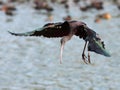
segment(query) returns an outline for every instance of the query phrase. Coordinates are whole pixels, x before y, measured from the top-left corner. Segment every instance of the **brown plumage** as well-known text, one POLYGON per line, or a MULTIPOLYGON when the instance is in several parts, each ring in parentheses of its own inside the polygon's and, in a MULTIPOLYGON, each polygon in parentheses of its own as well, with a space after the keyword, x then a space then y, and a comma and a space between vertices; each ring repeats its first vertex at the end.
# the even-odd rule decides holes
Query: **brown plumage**
POLYGON ((41 28, 39 28, 33 31, 24 33, 16 33, 8 32, 12 34, 12 35, 21 36, 42 36, 50 38, 58 37, 62 37, 61 42, 61 46, 60 59, 60 63, 62 63, 62 59, 63 49, 66 42, 71 39, 73 35, 79 36, 79 38, 82 38, 85 42, 84 51, 83 49, 82 58, 83 59, 85 63, 89 62, 90 64, 90 56, 88 52, 88 61, 87 61, 86 62, 86 58, 85 54, 84 54, 87 43, 88 43, 88 51, 92 51, 97 53, 100 54, 107 56, 111 56, 105 51, 105 46, 103 42, 101 40, 96 32, 87 27, 87 26, 84 22, 76 21, 64 21, 66 22, 50 23, 46 24, 41 28))

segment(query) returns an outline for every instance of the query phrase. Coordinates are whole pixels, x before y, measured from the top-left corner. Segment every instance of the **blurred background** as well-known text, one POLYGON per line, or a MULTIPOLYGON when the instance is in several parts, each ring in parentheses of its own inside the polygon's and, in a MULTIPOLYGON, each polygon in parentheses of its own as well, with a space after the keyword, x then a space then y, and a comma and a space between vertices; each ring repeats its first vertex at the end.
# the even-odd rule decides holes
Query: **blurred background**
POLYGON ((0 0, 0 59, 0 90, 120 90, 120 70, 119 72, 120 64, 120 59, 119 61, 120 56, 119 51, 120 53, 120 37, 119 39, 120 32, 119 27, 120 29, 120 0, 0 0), (82 21, 84 22, 101 36, 105 43, 105 47, 110 51, 111 55, 109 58, 99 55, 95 53, 91 52, 91 60, 92 64, 85 64, 82 59, 81 56, 84 44, 84 41, 75 36, 68 42, 66 43, 63 54, 63 64, 59 64, 60 44, 60 38, 55 38, 33 37, 16 37, 9 34, 8 31, 17 32, 17 33, 31 31, 41 27, 45 24, 51 22, 62 22, 67 21, 72 20, 82 21))

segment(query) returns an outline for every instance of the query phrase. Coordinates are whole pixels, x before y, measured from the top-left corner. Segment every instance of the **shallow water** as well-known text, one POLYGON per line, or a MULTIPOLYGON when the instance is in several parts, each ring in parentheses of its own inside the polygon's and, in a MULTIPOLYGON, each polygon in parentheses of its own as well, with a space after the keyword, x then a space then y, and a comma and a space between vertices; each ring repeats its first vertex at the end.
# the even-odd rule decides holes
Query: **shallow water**
MULTIPOLYGON (((119 36, 120 32, 119 27, 120 29, 120 14, 118 10, 115 5, 111 5, 111 3, 105 2, 105 9, 101 11, 92 10, 87 12, 80 12, 76 6, 72 4, 73 8, 70 9, 70 13, 74 19, 80 20, 86 22, 88 26, 95 30, 103 39, 105 41, 106 47, 111 53, 111 57, 109 58, 93 53, 91 53, 91 58, 92 64, 85 64, 82 60, 81 56, 83 48, 84 41, 75 36, 65 45, 63 59, 63 63, 61 64, 59 63, 60 45, 60 38, 50 38, 50 39, 42 37, 18 37, 12 36, 6 31, 21 32, 30 31, 42 26, 46 23, 51 21, 45 21, 47 17, 40 14, 30 7, 32 6, 26 3, 17 6, 16 16, 10 17, 6 16, 3 12, 0 12, 0 28, 1 32, 0 37, 0 90, 120 90, 120 74, 119 70, 120 66, 120 59, 119 61, 120 53, 119 55, 120 47, 120 40, 119 36), (113 17, 109 20, 103 20, 99 23, 95 23, 94 20, 95 15, 104 12, 109 12, 113 17), (73 10, 77 12, 73 13, 73 10)), ((65 11, 62 6, 55 5, 56 9, 53 11, 54 19, 52 22, 63 21, 62 17, 66 15, 65 11), (57 10, 60 9, 60 11, 57 10)))

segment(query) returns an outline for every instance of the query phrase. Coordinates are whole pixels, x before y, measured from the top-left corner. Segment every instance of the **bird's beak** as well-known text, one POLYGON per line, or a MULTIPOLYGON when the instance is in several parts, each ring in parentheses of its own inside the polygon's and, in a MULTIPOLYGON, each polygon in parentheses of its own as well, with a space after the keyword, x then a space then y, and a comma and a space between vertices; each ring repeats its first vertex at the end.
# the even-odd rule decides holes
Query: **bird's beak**
POLYGON ((110 57, 110 56, 109 52, 105 49, 105 46, 103 42, 100 41, 102 40, 98 40, 94 38, 93 39, 89 41, 88 46, 88 51, 92 51, 105 56, 110 57))

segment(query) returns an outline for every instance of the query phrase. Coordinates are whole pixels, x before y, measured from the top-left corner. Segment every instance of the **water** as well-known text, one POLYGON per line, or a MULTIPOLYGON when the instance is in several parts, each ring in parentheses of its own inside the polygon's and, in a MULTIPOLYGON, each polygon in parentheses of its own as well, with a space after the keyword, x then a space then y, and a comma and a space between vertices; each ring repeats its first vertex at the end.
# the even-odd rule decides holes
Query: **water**
MULTIPOLYGON (((0 12, 0 28, 1 32, 0 37, 0 90, 119 90, 120 80, 120 74, 119 70, 120 66, 120 59, 119 61, 120 53, 119 55, 120 47, 120 40, 119 36, 120 32, 119 27, 120 29, 120 14, 118 10, 115 5, 111 5, 111 3, 105 2, 105 10, 101 11, 97 11, 95 10, 86 12, 80 12, 75 6, 76 13, 71 13, 74 7, 70 9, 71 14, 75 19, 84 21, 90 27, 100 34, 104 41, 105 41, 106 47, 111 53, 112 57, 108 58, 91 52, 91 58, 92 64, 86 65, 82 60, 81 56, 83 48, 84 41, 75 36, 65 45, 63 59, 63 63, 61 64, 59 63, 60 45, 60 38, 56 38, 50 39, 42 37, 19 37, 11 36, 7 31, 9 30, 15 32, 21 32, 30 31, 42 26, 49 21, 45 21, 47 17, 40 14, 33 9, 27 3, 17 6, 16 16, 12 17, 5 16, 3 12, 0 12), (113 17, 109 20, 103 20, 99 23, 94 23, 94 16, 102 12, 109 12, 113 17)), ((51 22, 62 21, 62 17, 65 15, 65 11, 62 6, 55 7, 61 9, 59 13, 57 8, 53 13, 55 19, 51 22)))

